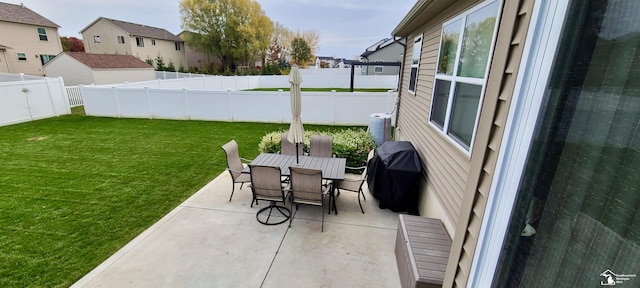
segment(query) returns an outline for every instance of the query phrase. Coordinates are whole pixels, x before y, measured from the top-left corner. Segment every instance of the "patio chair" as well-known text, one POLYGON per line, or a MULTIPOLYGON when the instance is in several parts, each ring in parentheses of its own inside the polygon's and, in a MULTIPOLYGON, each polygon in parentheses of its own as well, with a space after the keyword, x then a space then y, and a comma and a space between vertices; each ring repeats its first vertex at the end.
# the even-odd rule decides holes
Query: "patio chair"
POLYGON ((292 215, 290 218, 290 227, 295 214, 293 211, 293 205, 296 204, 296 213, 298 208, 298 204, 305 204, 309 205, 322 206, 322 231, 323 233, 324 217, 324 201, 330 190, 328 187, 323 186, 322 181, 322 171, 297 167, 289 167, 290 171, 290 187, 289 185, 292 215))
POLYGON ((232 191, 229 200, 230 202, 232 198, 234 193, 236 183, 240 183, 241 185, 240 189, 242 189, 243 184, 251 181, 250 174, 242 173, 242 171, 245 167, 242 161, 250 162, 250 160, 242 158, 239 155, 237 142, 234 140, 232 140, 222 146, 222 149, 225 151, 227 163, 227 169, 231 175, 232 181, 232 191))
POLYGON ((333 157, 333 137, 324 135, 313 135, 310 139, 310 151, 309 156, 322 157, 333 157))
POLYGON ((249 165, 251 178, 251 186, 253 197, 251 207, 253 206, 253 202, 258 203, 258 200, 270 201, 269 206, 263 208, 258 211, 256 215, 257 222, 267 225, 275 225, 283 223, 288 220, 291 214, 289 209, 283 206, 278 206, 276 202, 281 202, 285 203, 288 193, 283 187, 281 181, 281 169, 278 167, 267 166, 249 165), (283 217, 283 218, 271 223, 273 209, 275 209, 281 214, 275 217, 283 217))
MULTIPOLYGON (((288 133, 282 133, 281 136, 281 149, 280 153, 286 155, 296 155, 296 150, 296 144, 288 141, 288 133)), ((300 156, 304 155, 304 145, 305 144, 301 143, 298 146, 298 153, 297 155, 301 155, 300 156)))
MULTIPOLYGON (((364 214, 363 208, 361 204, 360 195, 362 195, 363 199, 366 201, 362 187, 364 183, 367 179, 367 165, 360 167, 351 167, 347 166, 346 168, 352 170, 358 170, 363 169, 362 173, 358 179, 354 179, 334 180, 332 184, 334 195, 339 196, 340 192, 340 189, 358 193, 358 202, 362 213, 364 214)), ((371 150, 368 155, 367 164, 372 159, 374 154, 374 150, 371 150)), ((334 198, 334 204, 332 208, 334 208, 337 215, 337 210, 334 198)))

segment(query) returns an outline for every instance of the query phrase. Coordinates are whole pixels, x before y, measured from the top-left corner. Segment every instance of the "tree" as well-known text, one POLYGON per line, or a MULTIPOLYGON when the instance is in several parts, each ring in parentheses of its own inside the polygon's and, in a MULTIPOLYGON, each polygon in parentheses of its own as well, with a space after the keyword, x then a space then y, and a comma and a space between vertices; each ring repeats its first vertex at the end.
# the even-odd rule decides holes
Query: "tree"
POLYGON ((307 31, 300 32, 298 31, 294 37, 302 38, 307 44, 310 48, 311 53, 310 51, 311 56, 314 56, 319 49, 319 42, 320 40, 318 32, 313 30, 305 30, 307 31))
POLYGON ((254 0, 182 0, 180 4, 180 11, 182 23, 182 28, 193 33, 186 34, 185 42, 190 46, 201 52, 217 56, 222 62, 225 70, 229 70, 238 61, 246 65, 258 57, 264 57, 269 46, 269 40, 273 27, 271 20, 265 14, 258 2, 254 0))
POLYGON ((166 70, 165 63, 164 65, 164 60, 160 53, 158 53, 155 61, 156 63, 156 70, 158 71, 162 71, 166 70))
POLYGON ((273 30, 270 41, 269 49, 267 53, 267 62, 274 64, 277 64, 286 59, 287 55, 290 55, 290 50, 293 32, 280 23, 276 22, 274 25, 273 30))
POLYGON ((306 66, 306 63, 311 60, 312 56, 310 47, 305 40, 299 37, 293 39, 291 46, 291 52, 292 60, 297 64, 302 67, 306 66))
POLYGON ((63 51, 76 52, 85 52, 84 47, 82 40, 79 39, 75 37, 70 37, 62 36, 64 37, 60 37, 60 40, 62 45, 63 51))

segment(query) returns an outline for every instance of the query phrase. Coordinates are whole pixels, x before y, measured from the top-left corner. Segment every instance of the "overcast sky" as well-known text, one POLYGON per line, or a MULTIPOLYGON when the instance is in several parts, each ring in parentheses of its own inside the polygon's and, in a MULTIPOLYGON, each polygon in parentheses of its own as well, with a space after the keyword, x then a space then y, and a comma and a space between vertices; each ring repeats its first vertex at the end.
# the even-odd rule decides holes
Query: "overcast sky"
MULTIPOLYGON (((389 37, 392 31, 418 0, 258 0, 266 14, 272 21, 278 22, 293 31, 316 30, 320 36, 320 48, 317 56, 328 56, 351 59, 363 53, 365 49, 380 40, 389 37)), ((104 17, 162 28, 174 34, 181 32, 179 9, 180 0, 5 0, 1 0, 7 3, 18 4, 22 3, 29 8, 61 26, 59 33, 63 36, 82 38, 78 32, 100 16, 104 17)))

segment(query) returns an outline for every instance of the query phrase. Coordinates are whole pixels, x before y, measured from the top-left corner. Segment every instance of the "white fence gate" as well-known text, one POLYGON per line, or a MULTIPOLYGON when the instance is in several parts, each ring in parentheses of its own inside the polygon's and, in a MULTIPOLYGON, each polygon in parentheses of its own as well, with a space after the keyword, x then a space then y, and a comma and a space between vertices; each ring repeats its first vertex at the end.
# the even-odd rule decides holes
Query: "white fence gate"
POLYGON ((83 101, 79 86, 67 86, 66 89, 69 105, 71 107, 81 106, 83 105, 83 101))

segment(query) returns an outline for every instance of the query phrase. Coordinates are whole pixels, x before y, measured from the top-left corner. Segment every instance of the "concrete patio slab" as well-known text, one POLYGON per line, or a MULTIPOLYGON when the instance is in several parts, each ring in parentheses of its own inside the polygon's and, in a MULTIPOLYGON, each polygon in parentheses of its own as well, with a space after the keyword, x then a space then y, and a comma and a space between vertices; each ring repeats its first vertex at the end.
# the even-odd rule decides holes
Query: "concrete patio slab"
POLYGON ((398 215, 388 210, 382 210, 377 207, 377 202, 369 192, 365 191, 368 200, 362 202, 366 214, 360 212, 356 193, 342 192, 337 201, 339 214, 325 214, 324 232, 321 232, 322 207, 301 205, 290 228, 287 223, 273 226, 262 225, 256 221, 255 212, 269 203, 265 201, 251 207, 251 189, 246 186, 241 189, 237 186, 232 201, 228 202, 231 186, 230 176, 225 172, 213 180, 187 200, 73 285, 72 287, 399 287, 400 283, 394 253, 394 247, 398 215))

